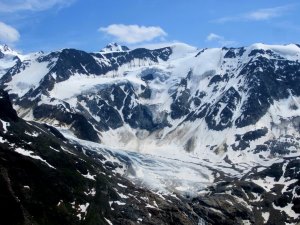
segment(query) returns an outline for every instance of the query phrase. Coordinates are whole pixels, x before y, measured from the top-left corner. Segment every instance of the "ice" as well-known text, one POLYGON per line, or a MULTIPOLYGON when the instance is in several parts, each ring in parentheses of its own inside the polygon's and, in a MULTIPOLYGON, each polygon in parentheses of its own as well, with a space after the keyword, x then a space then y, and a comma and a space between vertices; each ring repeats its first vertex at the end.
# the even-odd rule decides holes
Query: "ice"
MULTIPOLYGON (((134 174, 128 173, 123 174, 134 182, 140 183, 147 186, 151 189, 167 193, 176 191, 175 187, 181 186, 185 189, 180 193, 186 193, 191 194, 211 184, 213 181, 212 171, 205 167, 205 164, 201 165, 197 159, 186 156, 184 154, 178 155, 174 158, 159 156, 117 150, 107 149, 107 147, 96 143, 80 140, 73 136, 73 140, 87 147, 91 150, 99 152, 105 156, 109 161, 116 162, 119 164, 123 164, 124 157, 131 161, 124 164, 125 169, 127 167, 127 163, 131 163, 131 168, 135 171, 134 174), (179 161, 178 157, 182 157, 179 161)), ((127 186, 119 183, 117 185, 123 188, 127 188, 127 186)), ((70 134, 66 135, 64 136, 71 138, 70 134)), ((181 192, 178 189, 177 192, 181 192)))

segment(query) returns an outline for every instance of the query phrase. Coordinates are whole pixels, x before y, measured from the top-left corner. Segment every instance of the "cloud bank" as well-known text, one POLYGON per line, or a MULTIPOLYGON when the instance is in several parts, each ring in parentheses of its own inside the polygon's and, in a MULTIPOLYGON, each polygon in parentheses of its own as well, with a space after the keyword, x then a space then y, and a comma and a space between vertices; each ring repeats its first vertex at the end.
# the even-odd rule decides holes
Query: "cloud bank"
POLYGON ((11 13, 21 11, 43 11, 49 9, 53 7, 57 7, 61 8, 66 7, 72 4, 76 0, 22 0, 24 1, 16 0, 1 0, 0 5, 0 12, 11 13))
POLYGON ((219 23, 233 22, 236 21, 263 21, 268 20, 282 16, 291 10, 292 10, 293 7, 290 5, 284 5, 286 6, 282 6, 270 8, 258 9, 254 11, 248 12, 241 14, 236 15, 238 16, 222 17, 212 21, 214 22, 219 23))
POLYGON ((113 36, 119 42, 121 42, 131 44, 142 43, 140 42, 150 41, 156 38, 162 38, 166 36, 167 36, 167 34, 162 28, 155 26, 148 26, 150 27, 134 25, 114 24, 112 24, 106 27, 101 27, 100 26, 99 31, 111 36, 113 36))
POLYGON ((210 33, 206 38, 206 42, 215 42, 219 45, 223 47, 224 46, 232 46, 237 44, 237 42, 229 40, 227 40, 222 36, 214 33, 210 33))
POLYGON ((14 28, 11 26, 4 23, 0 21, 0 41, 7 43, 5 42, 11 43, 15 42, 19 40, 20 36, 19 32, 14 28))

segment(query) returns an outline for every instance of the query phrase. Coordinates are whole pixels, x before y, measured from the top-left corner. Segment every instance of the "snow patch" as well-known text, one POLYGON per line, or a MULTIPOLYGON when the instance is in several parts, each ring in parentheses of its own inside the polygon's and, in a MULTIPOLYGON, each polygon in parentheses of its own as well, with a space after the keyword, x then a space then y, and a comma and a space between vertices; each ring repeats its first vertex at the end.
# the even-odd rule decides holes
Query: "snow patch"
POLYGON ((94 180, 95 182, 95 179, 96 175, 91 175, 89 171, 86 175, 82 174, 82 176, 88 179, 94 180))
POLYGON ((104 217, 104 218, 109 225, 113 225, 113 223, 109 220, 104 217))
POLYGON ((45 160, 43 159, 39 156, 33 155, 35 153, 32 151, 26 150, 18 147, 18 148, 15 149, 15 153, 16 152, 20 154, 34 159, 39 160, 43 162, 49 166, 50 168, 57 169, 51 165, 45 160))

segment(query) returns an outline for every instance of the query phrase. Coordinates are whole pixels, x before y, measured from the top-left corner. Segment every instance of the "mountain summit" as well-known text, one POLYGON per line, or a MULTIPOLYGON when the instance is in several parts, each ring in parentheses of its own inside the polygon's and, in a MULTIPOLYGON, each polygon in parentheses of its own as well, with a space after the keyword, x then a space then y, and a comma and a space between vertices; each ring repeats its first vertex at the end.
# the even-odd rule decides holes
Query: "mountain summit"
POLYGON ((114 42, 110 43, 104 48, 99 51, 105 53, 112 52, 120 52, 127 51, 131 50, 126 46, 123 46, 118 44, 114 42))

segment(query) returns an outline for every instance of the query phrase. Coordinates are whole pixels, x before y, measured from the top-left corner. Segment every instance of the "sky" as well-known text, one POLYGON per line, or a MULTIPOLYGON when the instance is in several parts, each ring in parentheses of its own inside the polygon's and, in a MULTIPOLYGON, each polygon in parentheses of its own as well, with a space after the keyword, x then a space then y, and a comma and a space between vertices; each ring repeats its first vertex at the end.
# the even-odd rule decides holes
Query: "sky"
POLYGON ((0 0, 0 44, 6 44, 22 52, 45 51, 52 51, 64 48, 74 48, 89 51, 98 51, 111 42, 116 42, 133 48, 143 46, 150 46, 154 44, 166 44, 176 42, 183 42, 200 48, 209 47, 220 47, 224 46, 231 47, 246 46, 258 42, 270 44, 277 44, 300 43, 300 0, 294 0, 204 0, 0 0))

